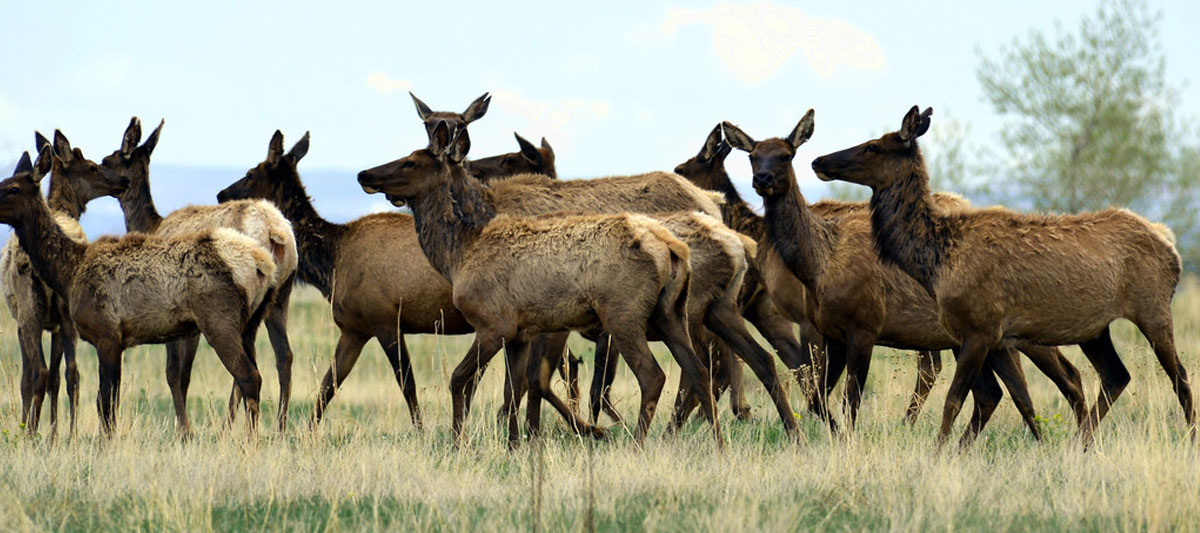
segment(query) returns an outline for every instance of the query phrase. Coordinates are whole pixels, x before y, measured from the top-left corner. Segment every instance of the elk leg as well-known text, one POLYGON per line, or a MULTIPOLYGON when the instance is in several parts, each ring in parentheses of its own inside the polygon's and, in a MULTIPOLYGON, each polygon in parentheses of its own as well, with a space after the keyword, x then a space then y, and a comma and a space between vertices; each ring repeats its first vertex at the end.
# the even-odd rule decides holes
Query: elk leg
MULTIPOLYGON (((786 431, 794 439, 800 439, 800 433, 788 397, 776 372, 774 362, 770 355, 753 339, 745 328, 744 322, 734 309, 723 306, 713 306, 704 321, 713 332, 732 348, 732 352, 745 361, 765 388, 774 403, 786 431)), ((732 365, 741 365, 737 360, 726 362, 732 365)))
MULTIPOLYGON (((469 412, 470 399, 481 371, 503 346, 503 338, 494 334, 483 335, 477 328, 476 336, 468 352, 452 373, 450 381, 450 390, 452 402, 452 429, 457 443, 462 441, 464 421, 469 412)), ((515 410, 512 414, 515 418, 515 410)))
POLYGON ((714 400, 711 394, 711 381, 708 370, 693 350, 683 318, 668 312, 669 313, 662 313, 660 317, 667 320, 651 320, 657 323, 656 328, 661 334, 661 338, 679 364, 682 374, 686 374, 688 381, 693 385, 691 389, 699 396, 702 412, 711 425, 715 442, 720 449, 724 444, 714 400))
POLYGON ((1057 347, 1051 347, 1029 344, 1023 344, 1018 347, 1040 371, 1050 378, 1070 405, 1075 415, 1078 426, 1084 423, 1088 413, 1088 408, 1082 385, 1081 376, 1078 370, 1062 353, 1057 347))
POLYGON ((1101 381, 1101 389, 1086 423, 1077 431, 1085 448, 1091 445, 1095 429, 1128 384, 1131 377, 1112 344, 1109 329, 1106 329, 1096 338, 1079 345, 1082 350, 1097 371, 1101 381))
POLYGON ((253 331, 248 328, 240 329, 227 317, 198 317, 199 328, 225 367, 233 377, 241 399, 245 405, 250 434, 257 431, 260 408, 261 377, 256 366, 245 350, 246 339, 253 343, 253 331))
POLYGON ((1169 308, 1163 314, 1164 318, 1158 323, 1147 323, 1139 321, 1138 326, 1154 349, 1156 357, 1169 379, 1176 394, 1188 428, 1189 435, 1194 442, 1197 437, 1197 431, 1193 398, 1186 370, 1178 356, 1175 346, 1172 321, 1169 308))
POLYGON ((171 392, 177 420, 176 430, 180 437, 186 439, 193 433, 187 410, 187 395, 190 384, 191 371, 198 348, 199 335, 192 335, 182 339, 166 343, 166 375, 169 388, 171 392))
POLYGON ((949 436, 967 394, 978 378, 986 360, 990 347, 995 343, 995 339, 984 339, 977 335, 965 337, 959 353, 956 368, 947 395, 943 412, 942 422, 937 440, 937 445, 939 449, 944 445, 949 436))
POLYGON ((651 422, 666 379, 662 369, 654 359, 645 340, 644 334, 640 335, 612 332, 612 339, 618 350, 637 379, 641 395, 637 425, 634 434, 634 441, 639 447, 643 443, 651 422))
POLYGON ((102 343, 97 348, 98 356, 99 392, 97 396, 97 403, 101 427, 105 437, 111 437, 115 431, 116 423, 116 411, 119 406, 119 398, 121 375, 122 351, 116 344, 102 343))
POLYGON ((64 320, 60 326, 62 336, 65 371, 66 391, 69 403, 70 426, 68 439, 73 438, 76 428, 77 412, 79 397, 79 383, 80 379, 76 357, 78 335, 73 323, 69 320, 64 320))
POLYGON ((1041 430, 1036 419, 1036 412, 1031 399, 1023 370, 1020 364, 1019 356, 1015 349, 1005 348, 994 350, 989 357, 989 364, 1008 390, 1018 411, 1035 439, 1041 442, 1042 438, 1041 430))
POLYGON ((42 329, 37 320, 22 320, 18 327, 18 339, 22 354, 23 363, 21 388, 22 404, 22 422, 25 426, 25 431, 31 435, 36 434, 39 420, 45 385, 49 373, 46 367, 41 341, 42 329))
MULTIPOLYGON (((45 388, 45 395, 47 399, 50 423, 50 440, 54 439, 57 433, 58 419, 58 395, 61 379, 61 372, 65 340, 60 322, 59 330, 52 333, 51 338, 50 363, 45 388)), ((68 321, 65 317, 61 321, 68 321)))
MULTIPOLYGON (((531 345, 527 345, 526 351, 531 352, 529 355, 520 357, 525 363, 526 381, 532 398, 532 390, 535 377, 539 388, 538 395, 553 407, 576 434, 596 438, 603 438, 604 432, 588 423, 579 415, 575 405, 563 400, 549 387, 553 371, 564 367, 564 356, 570 356, 564 349, 568 332, 543 335, 531 345), (533 365, 540 360, 539 367, 533 365)), ((531 438, 540 428, 540 413, 537 426, 531 426, 531 438)), ((523 391, 518 389, 515 393, 519 394, 523 391)))
MULTIPOLYGON (((269 289, 262 303, 252 313, 244 328, 240 334, 242 349, 255 369, 257 370, 257 363, 255 342, 259 326, 262 322, 270 302, 274 297, 274 289, 269 289)), ((229 404, 228 425, 232 426, 236 419, 237 407, 239 403, 244 403, 244 399, 241 395, 242 386, 235 382, 231 388, 229 404)))
POLYGON ((393 371, 393 375, 404 397, 409 410, 412 423, 419 430, 423 429, 422 419, 418 401, 418 393, 410 356, 402 335, 397 335, 396 331, 389 328, 383 328, 383 331, 376 331, 376 339, 384 351, 393 371))
POLYGON ((823 352, 826 357, 815 359, 814 372, 814 382, 819 383, 819 390, 816 397, 817 402, 810 402, 809 409, 814 415, 826 421, 832 432, 837 433, 838 427, 829 407, 829 397, 847 366, 847 352, 848 348, 844 343, 827 338, 823 352))
POLYGON ((289 412, 292 376, 292 368, 294 356, 287 333, 288 312, 291 293, 294 285, 295 273, 278 288, 274 298, 270 302, 265 314, 264 321, 275 358, 279 384, 279 402, 277 420, 279 432, 286 431, 289 412))
POLYGON ((597 423, 601 409, 616 423, 623 423, 622 419, 612 403, 609 394, 609 390, 616 373, 619 354, 611 352, 611 336, 606 332, 602 332, 595 342, 595 352, 593 381, 590 390, 590 401, 591 423, 597 423))
POLYGON ((990 361, 984 363, 984 368, 979 375, 971 389, 971 394, 974 400, 974 405, 972 415, 967 427, 959 441, 959 447, 965 449, 974 441, 990 419, 1003 398, 1003 392, 993 373, 990 361))
POLYGON ((319 424, 331 400, 356 363, 366 342, 371 338, 367 335, 346 329, 341 329, 341 333, 335 350, 334 361, 324 377, 316 399, 312 423, 314 427, 319 424))
POLYGON ((917 418, 934 385, 942 367, 941 352, 937 350, 918 351, 918 368, 916 385, 909 405, 906 410, 904 421, 909 424, 915 424, 917 418))
POLYGON ((845 392, 849 415, 848 431, 852 431, 856 424, 857 416, 861 403, 862 394, 868 377, 875 337, 858 333, 860 334, 852 334, 849 341, 846 345, 847 371, 847 380, 845 392))

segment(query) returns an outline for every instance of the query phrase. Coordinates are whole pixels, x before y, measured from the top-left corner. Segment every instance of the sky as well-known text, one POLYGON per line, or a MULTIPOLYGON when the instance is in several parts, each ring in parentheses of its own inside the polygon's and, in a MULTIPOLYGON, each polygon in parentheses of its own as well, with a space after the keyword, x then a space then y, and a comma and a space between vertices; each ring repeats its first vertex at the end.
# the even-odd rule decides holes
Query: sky
MULTIPOLYGON (((217 192, 264 158, 271 133, 281 128, 288 146, 310 130, 313 144, 300 169, 319 210, 340 221, 388 206, 381 197, 364 195, 353 180, 357 171, 398 158, 424 145, 425 135, 407 92, 411 90, 435 110, 461 111, 484 91, 494 95, 487 115, 472 125, 472 158, 517 150, 512 131, 537 142, 544 135, 556 151, 559 177, 580 178, 669 169, 696 153, 712 126, 727 119, 757 139, 786 135, 809 107, 816 110, 815 134, 795 158, 801 162, 897 128, 905 111, 914 104, 935 107, 933 129, 947 116, 969 124, 969 142, 992 143, 1005 121, 985 102, 975 73, 982 54, 995 56, 1002 46, 1034 30, 1053 31, 1056 21, 1072 29, 1097 7, 1096 1, 1016 2, 610 2, 478 3, 336 2, 7 2, 1 7, 0 160, 7 172, 23 150, 32 150, 32 132, 58 129, 95 161, 117 148, 130 115, 141 116, 144 132, 166 119, 151 169, 152 188, 162 212, 190 203, 212 203, 217 192)), ((1168 81, 1179 88, 1182 116, 1200 117, 1200 1, 1163 0, 1148 3, 1162 14, 1160 34, 1168 81)), ((84 221, 89 232, 119 232, 121 225, 115 200, 95 201, 84 221)), ((726 165, 749 201, 758 202, 748 185, 749 165, 744 154, 733 153, 726 165)), ((813 200, 825 190, 806 169, 797 168, 801 187, 813 200)))

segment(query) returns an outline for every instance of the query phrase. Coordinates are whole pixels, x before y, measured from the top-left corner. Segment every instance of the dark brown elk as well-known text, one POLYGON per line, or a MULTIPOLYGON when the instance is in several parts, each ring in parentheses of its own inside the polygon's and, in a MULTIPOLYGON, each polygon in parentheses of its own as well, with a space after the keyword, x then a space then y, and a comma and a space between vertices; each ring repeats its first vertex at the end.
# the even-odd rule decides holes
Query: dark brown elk
MULTIPOLYGON (((291 387, 292 352, 287 335, 287 313, 297 262, 295 238, 290 224, 273 204, 260 201, 247 201, 217 206, 187 206, 162 217, 155 208, 150 190, 149 171, 150 158, 161 133, 162 121, 141 145, 141 122, 134 116, 124 133, 121 148, 103 159, 103 166, 130 178, 129 188, 118 197, 125 217, 127 231, 149 233, 161 236, 177 236, 223 227, 231 228, 255 239, 272 254, 277 267, 270 294, 264 299, 265 313, 256 313, 265 323, 275 356, 280 390, 279 411, 277 421, 279 430, 286 430, 291 387)), ((177 415, 177 430, 184 437, 192 433, 186 405, 191 372, 199 341, 199 333, 168 343, 166 373, 177 415)), ((229 405, 231 419, 236 413, 238 387, 234 384, 229 405)), ((252 343, 247 348, 250 360, 256 360, 252 343)), ((257 323, 252 328, 257 333, 257 323)))
MULTIPOLYGON (((476 329, 475 358, 490 357, 504 347, 509 368, 514 368, 522 348, 534 333, 601 328, 609 332, 637 377, 643 392, 635 440, 640 443, 648 430, 665 378, 645 343, 649 333, 664 340, 693 384, 697 384, 706 417, 710 420, 718 444, 723 440, 710 396, 707 372, 691 347, 684 318, 690 272, 688 247, 657 222, 640 215, 548 215, 539 217, 497 216, 495 199, 482 184, 470 177, 463 164, 470 144, 464 128, 452 136, 448 126, 440 123, 432 132, 430 146, 399 160, 360 172, 358 179, 366 192, 383 192, 412 206, 420 244, 434 268, 452 281, 455 304, 476 329)), ((544 386, 549 370, 538 360, 529 364, 529 425, 535 435, 540 424, 541 394, 553 394, 544 386)), ((455 433, 460 434, 463 397, 454 395, 455 433)), ((509 415, 509 440, 514 443, 519 433, 514 409, 509 415)))
POLYGON ((0 222, 11 225, 38 276, 69 303, 70 317, 80 335, 98 351, 100 388, 98 398, 101 426, 107 435, 115 429, 123 350, 139 344, 163 342, 199 331, 203 333, 234 378, 245 400, 252 431, 257 424, 260 378, 244 347, 253 341, 253 333, 247 327, 274 279, 275 267, 271 254, 254 240, 233 230, 221 229, 174 238, 165 238, 134 233, 121 238, 104 237, 89 245, 73 241, 59 227, 41 195, 39 180, 49 168, 48 150, 43 150, 35 169, 26 152, 11 177, 0 182, 0 222))
POLYGON ((486 92, 470 104, 464 112, 460 113, 441 111, 433 111, 410 91, 410 95, 413 101, 419 116, 423 122, 427 134, 432 142, 432 131, 439 122, 446 122, 453 132, 459 129, 465 129, 468 124, 483 117, 488 109, 491 96, 486 92))
POLYGON ((485 183, 489 182, 495 179, 518 174, 541 174, 557 179, 554 151, 545 138, 541 138, 541 148, 536 147, 531 143, 514 132, 520 151, 488 157, 470 161, 468 165, 469 170, 475 178, 485 183))
MULTIPOLYGON (((935 302, 901 270, 878 261, 870 235, 868 212, 861 206, 844 208, 839 217, 823 218, 807 204, 799 190, 791 163, 797 148, 813 134, 813 114, 810 110, 786 139, 777 138, 755 141, 731 123, 721 125, 731 145, 750 154, 755 191, 763 197, 767 226, 767 237, 788 267, 806 287, 806 314, 825 338, 830 359, 844 360, 848 370, 846 392, 853 425, 875 344, 907 349, 938 350, 955 346, 955 338, 940 323, 935 302)), ((1060 388, 1081 422, 1087 410, 1078 373, 1056 349, 1021 343, 1020 347, 1060 388)), ((1016 355, 1008 349, 999 349, 988 359, 1009 389, 1031 432, 1040 439, 1040 432, 1016 355)), ((977 408, 964 442, 969 442, 986 423, 1003 393, 989 371, 976 386, 977 408)), ((942 209, 967 210, 957 197, 942 197, 938 202, 942 209)))
POLYGON ((1181 274, 1181 263, 1170 230, 1121 208, 1074 215, 1021 214, 1002 209, 945 211, 932 201, 926 167, 917 140, 930 126, 932 109, 921 112, 915 105, 904 117, 899 130, 847 149, 814 159, 812 169, 823 180, 841 180, 871 187, 871 234, 882 261, 908 274, 935 302, 943 325, 959 342, 958 364, 949 390, 938 439, 939 446, 947 440, 969 387, 980 374, 990 351, 1012 345, 1014 339, 1046 345, 1078 344, 1100 375, 1102 391, 1078 433, 1085 445, 1091 442, 1096 427, 1131 379, 1112 343, 1108 325, 1118 317, 1132 321, 1151 344, 1176 393, 1191 436, 1195 438, 1195 411, 1188 376, 1176 352, 1170 303, 1181 274))
MULTIPOLYGON (((69 317, 66 301, 54 293, 37 275, 28 256, 21 248, 17 236, 12 236, 6 244, 0 257, 0 290, 17 325, 17 335, 22 357, 22 376, 20 386, 22 402, 21 421, 29 435, 37 432, 44 398, 48 398, 52 438, 57 433, 58 395, 62 365, 65 358, 66 389, 69 402, 70 434, 74 433, 78 400, 79 374, 76 362, 77 335, 69 317), (44 358, 41 338, 43 330, 51 332, 51 343, 49 369, 44 358)), ((127 187, 128 179, 104 171, 99 165, 85 158, 79 149, 73 148, 61 131, 55 131, 53 146, 40 132, 35 134, 36 147, 50 159, 50 184, 47 203, 57 223, 68 237, 77 242, 86 243, 86 237, 77 221, 91 200, 104 196, 112 196, 127 187)))

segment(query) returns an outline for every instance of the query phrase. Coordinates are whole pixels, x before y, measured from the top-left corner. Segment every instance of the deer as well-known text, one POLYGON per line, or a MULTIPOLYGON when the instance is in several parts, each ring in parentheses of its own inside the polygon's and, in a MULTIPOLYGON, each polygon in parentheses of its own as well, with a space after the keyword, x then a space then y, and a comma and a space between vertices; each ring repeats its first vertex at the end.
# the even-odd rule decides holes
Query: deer
POLYGON ((257 423, 261 379, 244 346, 254 341, 248 326, 270 288, 276 271, 273 256, 252 238, 224 228, 170 238, 135 233, 119 238, 105 236, 87 245, 73 240, 60 228, 41 193, 40 180, 51 167, 49 149, 43 149, 35 166, 24 152, 11 177, 0 182, 0 222, 11 226, 37 275, 68 304, 70 319, 81 337, 97 349, 99 361, 98 409, 103 433, 111 437, 115 430, 123 350, 139 344, 163 342, 201 331, 235 379, 244 400, 252 433, 257 423))
POLYGON ((1095 430, 1131 379, 1112 342, 1108 326, 1117 318, 1129 319, 1150 343, 1177 396, 1191 439, 1196 440, 1195 410, 1188 375, 1176 352, 1170 304, 1183 268, 1170 230, 1123 208, 1069 215, 1019 213, 1000 208, 973 210, 942 210, 931 198, 928 172, 917 140, 930 128, 932 108, 913 107, 904 115, 899 129, 849 148, 818 157, 810 165, 820 180, 838 180, 870 187, 871 236, 881 261, 904 272, 935 301, 941 324, 958 340, 958 363, 947 396, 937 440, 939 450, 949 437, 969 386, 980 375, 990 352, 1023 342, 1050 345, 1078 344, 1101 378, 1101 392, 1076 434, 1085 448, 1093 442, 1095 430))
MULTIPOLYGON (((801 280, 807 290, 806 315, 824 336, 831 360, 844 360, 848 371, 846 392, 851 428, 855 421, 869 369, 872 348, 879 344, 904 349, 938 350, 955 346, 955 337, 939 324, 935 304, 913 280, 896 267, 885 267, 875 255, 866 211, 845 206, 838 217, 820 218, 817 209, 809 207, 799 189, 791 162, 798 147, 812 137, 814 114, 810 109, 787 137, 756 141, 731 123, 722 123, 723 131, 731 146, 749 153, 754 176, 753 186, 764 202, 767 237, 790 270, 801 280)), ((1057 349, 1027 343, 1017 345, 1057 384, 1081 423, 1087 412, 1079 374, 1057 349)), ((1010 346, 989 355, 990 368, 1004 380, 1033 436, 1039 440, 1041 436, 1019 362, 1010 346)), ((964 443, 970 442, 986 424, 1003 393, 990 372, 983 374, 975 387, 976 409, 964 443)), ((955 196, 936 200, 943 209, 963 210, 963 201, 955 196)))
MULTIPOLYGON (((21 248, 16 236, 9 239, 0 255, 0 290, 17 326, 17 335, 22 357, 22 377, 20 385, 22 402, 21 421, 27 434, 37 434, 44 399, 49 398, 50 433, 52 440, 57 433, 60 369, 65 358, 66 391, 69 405, 69 435, 74 436, 78 401, 79 375, 76 360, 76 345, 78 337, 70 320, 66 301, 54 293, 34 270, 29 257, 21 248), (50 365, 47 369, 41 341, 43 330, 51 333, 50 365)), ((128 185, 128 180, 108 172, 84 156, 78 148, 72 148, 69 141, 61 131, 55 130, 53 144, 40 133, 35 132, 36 148, 49 159, 50 184, 47 203, 55 222, 72 241, 86 243, 87 239, 78 220, 91 200, 105 196, 113 196, 128 185)))
MULTIPOLYGON (((463 164, 471 143, 465 127, 452 133, 447 123, 439 122, 432 132, 430 145, 398 160, 360 172, 357 181, 367 193, 382 192, 411 206, 421 248, 436 270, 451 281, 455 304, 476 330, 474 358, 489 358, 504 347, 507 366, 512 369, 534 333, 601 328, 609 332, 639 381, 642 396, 634 442, 644 442, 665 378, 646 345, 648 333, 663 339, 697 390, 718 447, 723 441, 711 397, 705 367, 692 349, 685 320, 690 249, 659 223, 636 214, 512 216, 499 215, 493 193, 471 177, 463 164)), ((541 395, 554 393, 543 386, 549 371, 545 359, 530 361, 528 423, 531 436, 539 432, 541 395)), ((461 437, 462 394, 454 394, 455 435, 461 437)), ((510 446, 520 439, 515 409, 508 416, 510 446)), ((512 396, 514 387, 508 387, 504 394, 512 396)))
MULTIPOLYGON (((291 391, 291 369, 293 356, 287 334, 287 314, 298 261, 296 243, 291 224, 274 205, 267 201, 250 200, 214 206, 188 206, 175 211, 164 218, 157 211, 150 191, 149 170, 150 158, 158 142, 165 121, 161 122, 141 144, 141 120, 134 116, 125 130, 120 148, 102 160, 103 166, 129 178, 130 185, 118 198, 124 214, 127 231, 147 233, 162 236, 177 236, 199 232, 219 227, 228 227, 256 239, 264 249, 270 251, 277 268, 270 292, 263 301, 264 313, 256 313, 265 324, 275 356, 280 392, 277 426, 279 431, 286 431, 291 391)), ((200 339, 197 333, 166 343, 167 359, 166 374, 176 413, 177 431, 183 439, 193 433, 187 411, 187 398, 192 367, 200 339)), ((235 415, 240 389, 235 383, 231 392, 229 407, 230 422, 235 415)), ((257 359, 252 342, 247 348, 251 360, 257 359)), ((257 321, 251 330, 257 333, 257 321)))

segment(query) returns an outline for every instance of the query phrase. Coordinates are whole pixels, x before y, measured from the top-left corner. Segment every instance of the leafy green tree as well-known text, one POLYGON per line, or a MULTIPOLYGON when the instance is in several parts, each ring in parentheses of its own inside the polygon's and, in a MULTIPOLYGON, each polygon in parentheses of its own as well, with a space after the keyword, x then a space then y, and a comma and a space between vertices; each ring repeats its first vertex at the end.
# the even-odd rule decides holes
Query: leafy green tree
POLYGON ((976 74, 986 97, 997 111, 1010 119, 1001 132, 1002 165, 996 169, 995 192, 1018 206, 1057 212, 1077 212, 1124 205, 1150 218, 1165 221, 1176 231, 1181 251, 1191 258, 1197 257, 1196 215, 1197 153, 1192 133, 1180 127, 1175 113, 1176 90, 1167 83, 1157 29, 1159 14, 1151 14, 1139 0, 1116 0, 1103 3, 1092 16, 1085 16, 1073 32, 1058 24, 1052 37, 1036 31, 1002 48, 996 57, 985 57, 976 74))

